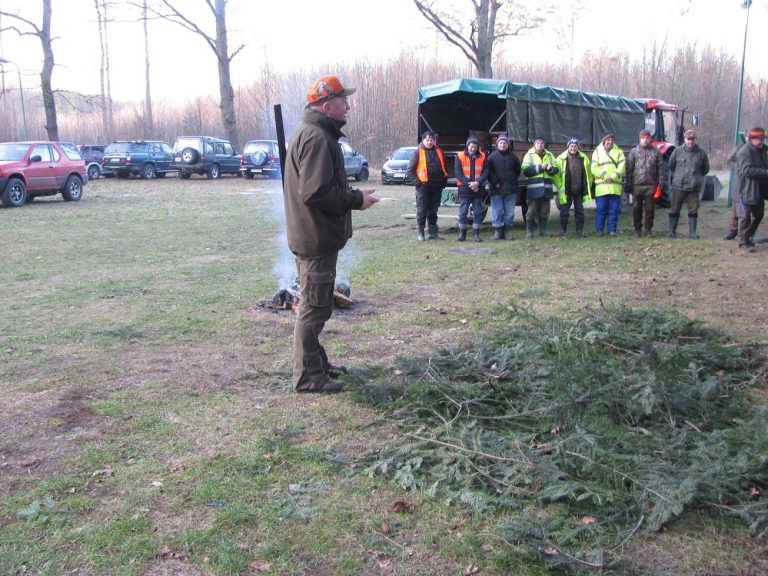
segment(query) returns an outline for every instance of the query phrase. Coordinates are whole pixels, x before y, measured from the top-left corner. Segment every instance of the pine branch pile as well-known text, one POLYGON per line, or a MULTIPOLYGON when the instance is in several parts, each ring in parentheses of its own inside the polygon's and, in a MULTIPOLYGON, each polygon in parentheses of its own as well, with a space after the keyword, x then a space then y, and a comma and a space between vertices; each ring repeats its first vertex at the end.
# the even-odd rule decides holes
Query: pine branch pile
POLYGON ((766 381, 765 360, 750 346, 740 344, 689 319, 667 311, 612 308, 584 311, 577 319, 537 318, 513 307, 501 310, 487 334, 454 350, 442 350, 428 358, 401 359, 402 381, 364 390, 370 403, 389 406, 403 433, 373 456, 368 474, 388 476, 403 486, 472 506, 479 511, 493 510, 506 519, 498 525, 496 535, 518 553, 537 556, 549 565, 606 567, 620 560, 620 547, 641 530, 657 530, 689 508, 708 506, 743 519, 757 538, 768 534, 768 507, 762 495, 768 485, 768 418, 764 394, 766 381))

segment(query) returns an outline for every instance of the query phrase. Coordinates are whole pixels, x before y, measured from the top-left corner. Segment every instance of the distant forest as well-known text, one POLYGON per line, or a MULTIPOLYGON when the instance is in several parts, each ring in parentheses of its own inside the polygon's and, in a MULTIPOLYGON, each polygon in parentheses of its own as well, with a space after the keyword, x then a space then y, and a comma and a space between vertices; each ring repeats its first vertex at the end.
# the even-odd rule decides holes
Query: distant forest
MULTIPOLYGON (((237 148, 249 139, 275 138, 273 104, 281 103, 287 134, 300 120, 307 86, 319 75, 334 73, 359 90, 351 99, 352 109, 346 131, 349 140, 378 167, 396 147, 417 144, 417 92, 420 86, 474 74, 471 67, 423 60, 413 54, 404 52, 388 63, 331 64, 298 72, 284 72, 266 68, 252 85, 235 90, 235 110, 242 142, 235 143, 237 148)), ((699 142, 708 152, 715 168, 723 168, 733 148, 740 66, 732 56, 708 46, 692 45, 672 52, 663 47, 652 47, 639 59, 633 60, 627 55, 590 55, 575 65, 527 64, 513 63, 501 58, 494 62, 494 77, 517 81, 634 97, 652 97, 688 107, 689 112, 699 114, 699 142)), ((151 133, 146 133, 143 102, 112 102, 111 122, 104 123, 100 97, 56 91, 55 96, 60 139, 80 143, 107 143, 119 139, 159 139, 172 143, 181 134, 207 134, 225 136, 217 95, 191 97, 185 104, 173 105, 155 100, 152 105, 153 117, 151 133), (104 133, 107 123, 111 134, 104 133)), ((20 140, 23 136, 18 88, 10 68, 5 71, 0 99, 0 141, 20 140)), ((768 124, 768 80, 746 76, 744 85, 741 129, 768 124)), ((46 139, 45 114, 40 90, 26 89, 24 95, 29 139, 46 139)), ((213 67, 208 74, 214 85, 217 72, 213 67)))

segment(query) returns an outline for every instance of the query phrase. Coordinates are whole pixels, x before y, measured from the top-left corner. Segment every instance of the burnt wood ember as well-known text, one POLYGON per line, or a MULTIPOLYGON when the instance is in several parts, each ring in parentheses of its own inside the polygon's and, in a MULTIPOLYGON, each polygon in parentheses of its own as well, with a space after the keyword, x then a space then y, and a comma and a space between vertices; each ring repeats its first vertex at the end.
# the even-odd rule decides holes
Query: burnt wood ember
MULTIPOLYGON (((298 311, 301 300, 300 285, 294 284, 293 286, 279 290, 272 298, 272 307, 298 311)), ((351 287, 345 283, 340 283, 335 286, 334 293, 334 305, 338 308, 350 308, 353 303, 351 297, 351 287)))
POLYGON ((275 307, 290 310, 297 306, 300 301, 300 289, 298 284, 294 284, 293 286, 279 290, 272 298, 272 305, 275 307))

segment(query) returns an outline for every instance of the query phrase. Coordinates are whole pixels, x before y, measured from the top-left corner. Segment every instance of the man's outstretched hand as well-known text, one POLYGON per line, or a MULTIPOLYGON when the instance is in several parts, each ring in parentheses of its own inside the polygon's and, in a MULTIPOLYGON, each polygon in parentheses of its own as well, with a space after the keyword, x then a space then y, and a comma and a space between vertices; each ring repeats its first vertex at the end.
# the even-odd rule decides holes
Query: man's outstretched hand
POLYGON ((366 189, 361 191, 363 195, 363 202, 359 210, 365 210, 380 200, 374 196, 375 189, 366 189))

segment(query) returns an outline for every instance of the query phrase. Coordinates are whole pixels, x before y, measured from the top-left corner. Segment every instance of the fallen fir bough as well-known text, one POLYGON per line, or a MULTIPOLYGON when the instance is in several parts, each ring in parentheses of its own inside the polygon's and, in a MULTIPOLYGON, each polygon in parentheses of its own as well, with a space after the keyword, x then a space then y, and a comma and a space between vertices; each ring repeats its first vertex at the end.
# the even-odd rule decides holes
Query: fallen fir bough
POLYGON ((743 518, 754 537, 764 538, 768 530, 768 508, 764 494, 768 481, 768 422, 765 398, 766 376, 764 360, 755 348, 735 342, 695 321, 668 311, 607 308, 586 311, 574 319, 538 318, 513 307, 500 310, 482 337, 429 357, 401 359, 399 381, 360 391, 372 405, 393 407, 388 416, 402 425, 402 434, 374 454, 368 474, 388 476, 407 489, 419 489, 481 510, 494 510, 504 519, 492 534, 514 554, 534 555, 552 567, 608 567, 621 561, 622 547, 639 531, 655 531, 691 507, 708 507, 743 518))

